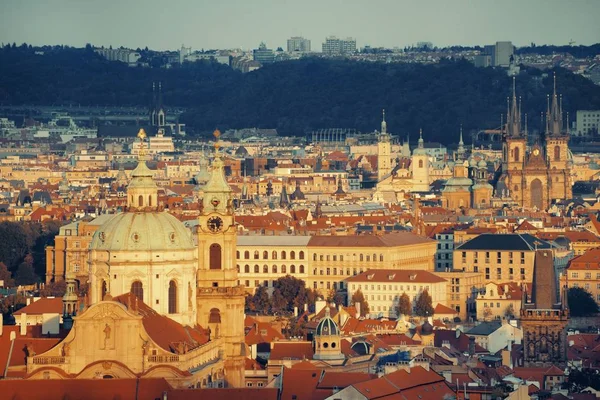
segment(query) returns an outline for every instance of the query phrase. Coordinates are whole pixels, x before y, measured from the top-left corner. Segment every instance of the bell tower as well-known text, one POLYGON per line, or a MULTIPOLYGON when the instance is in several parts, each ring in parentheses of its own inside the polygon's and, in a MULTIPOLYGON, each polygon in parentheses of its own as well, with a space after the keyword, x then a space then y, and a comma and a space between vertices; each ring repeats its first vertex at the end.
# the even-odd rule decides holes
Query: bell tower
POLYGON ((391 164, 391 145, 390 136, 387 132, 387 124, 385 120, 385 110, 383 110, 383 116, 381 126, 381 131, 378 137, 378 181, 380 182, 391 173, 392 169, 391 164))
POLYGON ((210 340, 222 341, 223 357, 226 373, 225 379, 229 387, 244 387, 244 365, 245 361, 244 328, 244 315, 245 293, 244 288, 238 285, 236 262, 236 242, 237 238, 234 220, 234 209, 231 189, 226 181, 219 149, 219 139, 220 133, 217 129, 214 133, 215 139, 215 155, 212 165, 211 176, 203 190, 202 209, 197 230, 198 242, 197 308, 197 323, 210 331, 210 340))
POLYGON ((567 117, 567 125, 565 131, 563 123, 562 96, 558 97, 556 87, 556 76, 554 75, 553 95, 548 100, 546 116, 546 132, 545 136, 546 144, 546 151, 548 162, 549 179, 550 199, 567 199, 572 197, 572 188, 569 167, 569 154, 568 143, 569 139, 568 114, 567 117))

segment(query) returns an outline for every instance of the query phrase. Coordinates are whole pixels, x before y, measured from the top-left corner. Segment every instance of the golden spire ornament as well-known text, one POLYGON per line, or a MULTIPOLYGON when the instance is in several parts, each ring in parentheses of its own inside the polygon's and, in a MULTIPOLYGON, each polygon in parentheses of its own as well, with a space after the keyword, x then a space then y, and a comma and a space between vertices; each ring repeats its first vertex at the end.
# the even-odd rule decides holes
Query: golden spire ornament
POLYGON ((146 155, 146 144, 145 140, 147 136, 143 128, 141 128, 138 133, 137 136, 140 140, 140 145, 139 154, 138 152, 139 159, 143 159, 146 155))

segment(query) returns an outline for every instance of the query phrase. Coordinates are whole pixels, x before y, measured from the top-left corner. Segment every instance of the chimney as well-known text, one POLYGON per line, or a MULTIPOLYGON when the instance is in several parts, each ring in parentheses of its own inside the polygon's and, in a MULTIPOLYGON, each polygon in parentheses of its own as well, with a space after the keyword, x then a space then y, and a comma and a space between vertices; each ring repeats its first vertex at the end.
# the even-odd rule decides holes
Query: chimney
POLYGON ((294 317, 298 317, 298 307, 296 306, 294 306, 294 317))
POLYGON ((327 306, 327 302, 324 300, 320 299, 315 302, 315 314, 317 314, 327 306))
POLYGON ((469 337, 469 342, 468 351, 470 356, 473 356, 475 353, 475 338, 473 337, 469 337))
POLYGON ((513 368, 511 352, 511 343, 513 343, 509 340, 508 342, 507 349, 503 349, 501 354, 502 358, 502 365, 506 366, 512 369, 513 368))
POLYGON ((27 315, 26 313, 22 313, 21 315, 20 328, 20 335, 22 336, 26 336, 27 330, 27 315))
POLYGON ((356 302, 354 305, 356 309, 356 313, 355 318, 360 318, 361 314, 361 304, 360 302, 356 302))
POLYGON ((304 312, 307 312, 308 310, 308 305, 306 302, 304 305, 304 312))

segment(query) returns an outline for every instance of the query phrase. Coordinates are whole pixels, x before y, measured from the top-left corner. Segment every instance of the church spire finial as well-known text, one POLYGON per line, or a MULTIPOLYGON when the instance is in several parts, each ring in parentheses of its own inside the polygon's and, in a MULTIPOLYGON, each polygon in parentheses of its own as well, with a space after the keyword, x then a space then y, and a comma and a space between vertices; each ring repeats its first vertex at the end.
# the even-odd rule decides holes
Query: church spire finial
POLYGON ((141 160, 145 160, 146 152, 147 154, 146 144, 145 140, 147 136, 144 129, 142 127, 138 132, 137 136, 140 141, 140 146, 138 154, 138 160, 143 161, 141 160))
POLYGON ((387 124, 385 118, 385 109, 383 109, 382 112, 381 133, 383 134, 387 134, 387 124))
POLYGON ((459 145, 464 145, 463 138, 463 127, 461 123, 460 126, 460 130, 459 145))

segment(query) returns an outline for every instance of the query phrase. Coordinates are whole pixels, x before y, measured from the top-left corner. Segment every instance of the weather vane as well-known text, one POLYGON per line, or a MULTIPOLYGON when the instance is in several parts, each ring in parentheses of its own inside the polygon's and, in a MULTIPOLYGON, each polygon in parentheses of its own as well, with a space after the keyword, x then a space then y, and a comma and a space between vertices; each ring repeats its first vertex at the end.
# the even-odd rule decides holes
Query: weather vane
POLYGON ((219 138, 221 134, 221 132, 217 129, 213 132, 213 136, 215 137, 215 143, 214 145, 215 149, 215 153, 218 153, 218 151, 220 147, 219 138))

